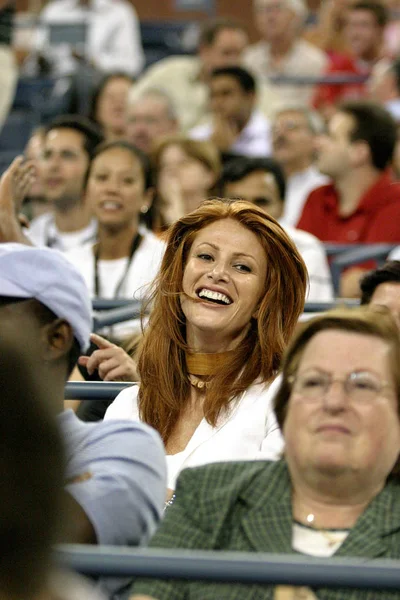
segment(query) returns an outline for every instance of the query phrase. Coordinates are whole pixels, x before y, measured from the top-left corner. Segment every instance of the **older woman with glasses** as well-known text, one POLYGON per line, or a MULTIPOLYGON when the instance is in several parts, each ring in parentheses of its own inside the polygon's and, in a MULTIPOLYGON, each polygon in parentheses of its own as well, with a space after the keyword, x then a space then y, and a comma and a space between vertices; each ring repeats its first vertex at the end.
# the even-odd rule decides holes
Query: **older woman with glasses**
MULTIPOLYGON (((395 322, 385 309, 364 307, 353 310, 342 309, 318 316, 305 323, 292 341, 284 361, 282 379, 275 400, 275 413, 285 441, 284 458, 277 462, 221 463, 184 471, 178 481, 175 501, 152 541, 152 546, 208 550, 250 551, 330 557, 400 558, 400 484, 399 475, 400 429, 399 409, 400 389, 400 342, 395 322)), ((260 600, 298 598, 295 588, 272 587, 163 581, 136 581, 131 599, 184 600, 203 598, 260 600)), ((314 589, 303 588, 301 598, 339 600, 386 600, 399 598, 399 592, 314 589)))

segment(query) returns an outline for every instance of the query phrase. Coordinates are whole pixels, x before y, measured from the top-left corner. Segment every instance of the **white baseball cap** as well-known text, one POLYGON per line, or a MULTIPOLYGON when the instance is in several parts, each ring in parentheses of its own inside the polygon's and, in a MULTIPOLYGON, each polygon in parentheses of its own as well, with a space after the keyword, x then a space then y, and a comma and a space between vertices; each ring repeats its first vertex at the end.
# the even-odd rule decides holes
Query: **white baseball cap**
POLYGON ((70 325, 82 351, 85 352, 89 345, 89 339, 92 328, 92 312, 90 296, 84 280, 80 274, 70 262, 57 250, 30 246, 16 243, 0 243, 0 297, 12 297, 28 299, 35 299, 47 307, 58 317, 66 320, 70 325))

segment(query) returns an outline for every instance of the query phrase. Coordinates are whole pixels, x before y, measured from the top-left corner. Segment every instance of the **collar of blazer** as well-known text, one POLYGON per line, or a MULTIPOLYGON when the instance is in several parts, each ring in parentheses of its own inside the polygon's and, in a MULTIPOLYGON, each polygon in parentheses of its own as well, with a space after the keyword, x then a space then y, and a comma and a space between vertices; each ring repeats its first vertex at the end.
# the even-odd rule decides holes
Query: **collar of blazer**
MULTIPOLYGON (((281 460, 260 472, 258 476, 252 480, 251 484, 241 491, 239 500, 246 503, 248 509, 243 512, 242 524, 243 529, 252 547, 258 552, 293 553, 291 545, 292 537, 292 513, 291 498, 292 492, 289 472, 285 461, 281 460)), ((387 549, 386 536, 400 529, 400 480, 388 482, 382 491, 374 499, 360 517, 343 544, 334 556, 377 557, 385 553, 387 549)))

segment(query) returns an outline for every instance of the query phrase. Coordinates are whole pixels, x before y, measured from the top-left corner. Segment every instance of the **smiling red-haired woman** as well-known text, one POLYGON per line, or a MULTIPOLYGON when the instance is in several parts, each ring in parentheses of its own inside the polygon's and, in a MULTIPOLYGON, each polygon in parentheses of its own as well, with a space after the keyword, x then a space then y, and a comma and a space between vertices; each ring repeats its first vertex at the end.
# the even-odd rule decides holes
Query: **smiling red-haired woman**
POLYGON ((176 477, 183 467, 224 460, 266 458, 277 458, 282 447, 281 437, 271 409, 271 399, 274 387, 271 383, 277 374, 282 355, 303 309, 307 282, 306 268, 294 244, 277 222, 252 204, 242 201, 208 200, 194 211, 178 220, 169 232, 167 247, 151 300, 152 310, 139 354, 138 365, 141 383, 121 393, 107 411, 106 418, 139 418, 158 430, 166 446, 169 474, 169 490, 174 490, 176 477))

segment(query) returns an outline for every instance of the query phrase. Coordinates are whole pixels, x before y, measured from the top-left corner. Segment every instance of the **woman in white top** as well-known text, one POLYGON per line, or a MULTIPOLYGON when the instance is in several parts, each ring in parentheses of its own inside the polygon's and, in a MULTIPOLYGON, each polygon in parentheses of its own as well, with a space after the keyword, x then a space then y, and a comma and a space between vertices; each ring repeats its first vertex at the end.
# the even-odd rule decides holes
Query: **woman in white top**
MULTIPOLYGON (((84 277, 92 297, 111 298, 129 298, 141 300, 146 296, 149 285, 157 274, 166 244, 145 228, 139 226, 141 214, 146 213, 151 203, 152 196, 150 164, 145 155, 133 145, 122 141, 117 141, 102 144, 97 148, 89 170, 86 194, 86 198, 98 222, 98 232, 96 244, 88 243, 66 254, 84 277)), ((114 326, 112 331, 113 337, 120 339, 132 333, 132 323, 114 326)))
POLYGON ((156 428, 165 442, 169 472, 169 496, 173 493, 176 478, 182 468, 222 460, 266 458, 276 458, 281 449, 281 440, 272 413, 269 387, 277 372, 282 354, 303 309, 307 279, 306 268, 293 242, 277 222, 254 205, 244 201, 210 200, 176 222, 170 230, 165 254, 152 298, 153 306, 138 358, 138 366, 141 383, 121 393, 107 411, 106 418, 138 418, 156 428))

